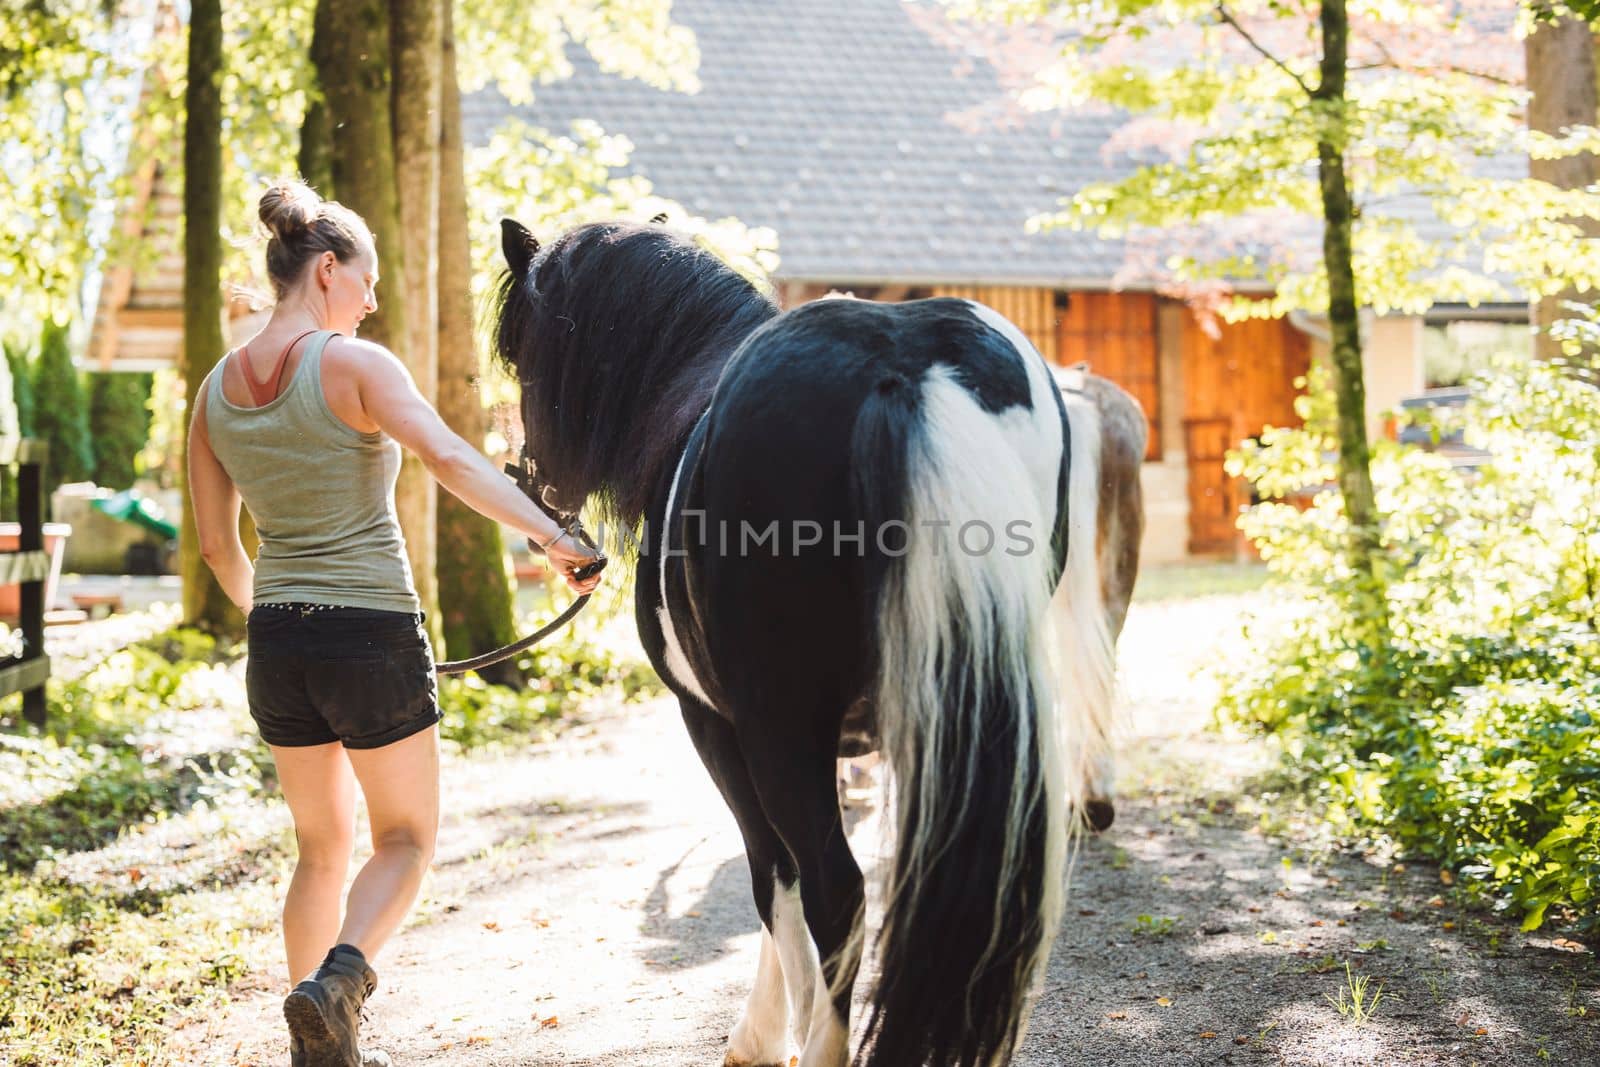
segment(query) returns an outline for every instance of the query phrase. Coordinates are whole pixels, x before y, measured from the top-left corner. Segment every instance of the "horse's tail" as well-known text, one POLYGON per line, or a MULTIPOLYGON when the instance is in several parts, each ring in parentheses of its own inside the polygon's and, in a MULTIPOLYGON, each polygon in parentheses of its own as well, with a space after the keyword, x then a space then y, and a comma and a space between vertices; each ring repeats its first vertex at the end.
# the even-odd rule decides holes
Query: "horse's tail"
POLYGON ((1033 983, 1042 970, 1061 915, 1068 820, 1082 782, 1070 782, 1058 709, 1051 696, 1048 623, 1055 563, 1051 545, 1057 509, 1057 470, 1042 423, 1059 419, 1052 399, 1019 441, 1019 421, 987 413, 964 386, 937 366, 922 383, 887 379, 869 395, 856 424, 852 448, 857 508, 880 549, 868 566, 868 593, 879 649, 875 708, 884 753, 892 770, 896 847, 887 867, 884 923, 876 945, 880 963, 858 1062, 864 1067, 985 1067, 1008 1062, 1025 1028, 1033 983), (893 528, 909 530, 903 554, 893 528))
MULTIPOLYGON (((1067 551, 1064 571, 1052 600, 1051 613, 1055 631, 1056 676, 1063 692, 1070 694, 1078 713, 1075 725, 1081 734, 1070 755, 1069 779, 1087 781, 1090 794, 1082 799, 1086 818, 1095 829, 1105 829, 1112 821, 1110 759, 1116 691, 1114 637, 1104 595, 1103 561, 1096 550, 1100 531, 1100 488, 1105 476, 1101 408, 1086 394, 1069 392, 1065 396, 1070 436, 1070 455, 1067 551)), ((1140 436, 1135 444, 1142 457, 1144 421, 1135 406, 1132 420, 1125 419, 1140 436)), ((1135 553, 1139 533, 1132 531, 1135 553)))

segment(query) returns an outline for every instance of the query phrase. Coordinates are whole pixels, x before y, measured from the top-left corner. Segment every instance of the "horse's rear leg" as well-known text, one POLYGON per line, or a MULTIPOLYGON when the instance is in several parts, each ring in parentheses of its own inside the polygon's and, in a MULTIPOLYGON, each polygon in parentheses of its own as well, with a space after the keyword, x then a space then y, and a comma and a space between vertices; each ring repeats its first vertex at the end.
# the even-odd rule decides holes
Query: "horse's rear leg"
POLYGON ((792 991, 798 986, 793 972, 808 965, 814 976, 800 1067, 844 1067, 849 1058, 849 1013, 852 990, 861 960, 864 894, 862 874, 849 850, 835 788, 835 751, 824 751, 807 736, 816 725, 813 716, 799 709, 775 710, 741 738, 743 751, 765 813, 793 858, 799 874, 798 885, 780 883, 775 890, 773 933, 792 991))
POLYGON ((782 882, 793 883, 798 879, 786 850, 764 814, 732 726, 713 711, 695 701, 679 699, 685 724, 706 768, 735 817, 745 844, 756 906, 763 924, 761 952, 756 978, 742 1016, 731 1031, 724 1067, 786 1067, 789 1061, 788 1038, 790 1008, 779 950, 774 937, 774 887, 782 882))

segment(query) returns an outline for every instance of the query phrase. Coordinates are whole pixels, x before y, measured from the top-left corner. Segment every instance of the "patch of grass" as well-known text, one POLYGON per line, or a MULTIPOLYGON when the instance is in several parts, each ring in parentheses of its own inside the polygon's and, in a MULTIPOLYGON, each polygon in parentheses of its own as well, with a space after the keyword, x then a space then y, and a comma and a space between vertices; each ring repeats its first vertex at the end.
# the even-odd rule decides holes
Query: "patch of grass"
MULTIPOLYGON (((516 657, 529 685, 520 691, 487 683, 475 675, 444 678, 440 685, 441 737, 465 750, 550 739, 561 720, 583 703, 606 694, 627 701, 649 697, 663 690, 638 645, 626 607, 631 604, 631 581, 603 586, 584 613, 561 635, 516 657)), ((546 622, 559 607, 545 589, 519 589, 519 606, 525 607, 524 633, 546 622)))
POLYGON ((1154 938, 1162 938, 1170 935, 1181 921, 1181 917, 1175 916, 1153 916, 1146 914, 1142 914, 1137 917, 1132 925, 1133 935, 1154 938))
POLYGON ((173 1049, 173 1029, 211 1016, 226 999, 226 985, 249 970, 247 961, 262 954, 255 941, 276 923, 276 880, 264 878, 225 892, 180 893, 168 897, 146 911, 131 910, 114 894, 97 887, 5 874, 0 875, 0 942, 7 946, 0 958, 0 1061, 22 1067, 62 1064, 144 1064, 155 1067, 181 1062, 173 1049))
POLYGON ((1591 1013, 1588 1006, 1580 1002, 1581 995, 1578 986, 1577 979, 1572 979, 1569 983, 1565 1013, 1569 1018, 1585 1018, 1591 1013))
MULTIPOLYGON (((1354 976, 1348 963, 1345 964, 1345 981, 1337 991, 1337 995, 1323 994, 1342 1017, 1357 1027, 1363 1026, 1373 1018, 1386 996, 1382 982, 1373 987, 1369 975, 1354 976)), ((1392 994, 1387 994, 1388 999, 1398 999, 1392 994)))

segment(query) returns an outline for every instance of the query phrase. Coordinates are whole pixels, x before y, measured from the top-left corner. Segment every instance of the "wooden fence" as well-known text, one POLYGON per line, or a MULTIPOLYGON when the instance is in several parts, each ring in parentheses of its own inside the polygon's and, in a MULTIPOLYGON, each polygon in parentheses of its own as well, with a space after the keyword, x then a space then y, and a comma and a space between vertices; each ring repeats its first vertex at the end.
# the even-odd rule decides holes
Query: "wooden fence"
POLYGON ((45 583, 50 570, 50 558, 43 545, 43 519, 42 470, 48 451, 45 441, 0 436, 0 465, 15 468, 18 493, 18 514, 21 530, 18 551, 0 552, 0 585, 20 584, 20 627, 23 638, 21 655, 0 662, 0 696, 23 692, 23 717, 37 725, 44 725, 46 713, 44 685, 50 674, 50 663, 44 648, 45 583))

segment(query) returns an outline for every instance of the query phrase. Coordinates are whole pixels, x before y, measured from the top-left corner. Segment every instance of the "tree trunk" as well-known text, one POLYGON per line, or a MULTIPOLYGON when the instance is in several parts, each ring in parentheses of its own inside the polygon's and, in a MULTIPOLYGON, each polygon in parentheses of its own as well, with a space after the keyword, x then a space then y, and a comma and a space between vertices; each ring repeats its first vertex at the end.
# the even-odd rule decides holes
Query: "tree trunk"
MULTIPOLYGON (((200 401, 200 384, 224 353, 221 222, 222 155, 221 146, 221 86, 223 51, 220 0, 192 0, 189 30, 184 148, 184 326, 183 371, 188 412, 200 401)), ((181 475, 183 494, 180 558, 185 622, 216 632, 242 633, 243 617, 221 588, 200 555, 186 464, 181 475)), ((187 420, 182 420, 183 434, 187 435, 187 420)))
MULTIPOLYGON (((388 4, 383 0, 323 0, 327 14, 314 39, 313 56, 334 136, 330 171, 341 202, 362 216, 374 235, 383 285, 379 295, 379 310, 364 320, 365 336, 390 350, 409 367, 415 367, 406 303, 410 290, 401 231, 391 113, 388 4)), ((428 497, 414 485, 420 480, 433 481, 419 462, 407 455, 396 491, 398 519, 406 540, 410 568, 430 624, 437 626, 437 606, 434 597, 433 508, 418 505, 428 497)))
MULTIPOLYGON (((444 0, 390 0, 392 64, 391 104, 400 231, 399 253, 405 261, 405 327, 409 337, 408 366, 420 394, 432 404, 438 401, 438 203, 440 160, 440 105, 444 0)), ((442 634, 437 608, 437 484, 417 460, 409 455, 396 493, 398 509, 417 520, 407 528, 408 540, 414 539, 413 556, 429 560, 427 568, 415 568, 419 596, 430 605, 430 628, 437 643, 442 634)))
MULTIPOLYGON (((297 163, 301 178, 326 199, 337 199, 332 180, 332 144, 333 130, 326 100, 319 87, 314 87, 303 121, 297 163)), ((315 10, 312 49, 313 57, 319 52, 319 42, 326 38, 329 0, 318 0, 315 10)))
MULTIPOLYGON (((451 10, 447 4, 444 23, 440 146, 438 332, 439 385, 438 410, 445 421, 468 441, 481 448, 490 426, 476 385, 480 369, 471 298, 471 270, 462 127, 451 10)), ((445 492, 438 501, 438 566, 440 603, 446 649, 450 658, 464 658, 515 640, 514 586, 508 574, 500 527, 445 492)), ((518 686, 524 680, 512 660, 479 672, 488 680, 518 686)))
MULTIPOLYGON (((1524 41, 1528 91, 1528 125, 1531 130, 1557 135, 1565 127, 1596 124, 1598 110, 1595 38, 1588 23, 1568 15, 1551 22, 1541 22, 1524 41)), ((1600 162, 1591 153, 1557 160, 1530 160, 1530 176, 1564 189, 1584 188, 1600 180, 1600 162)), ((1550 325, 1569 316, 1562 303, 1578 301, 1593 303, 1596 295, 1570 291, 1537 301, 1533 310, 1536 353, 1541 359, 1561 356, 1560 344, 1549 336, 1550 325)), ((1592 219, 1582 223, 1591 238, 1600 234, 1592 219)))
POLYGON ((1352 246, 1353 208, 1344 155, 1346 144, 1345 93, 1348 52, 1348 19, 1344 0, 1323 0, 1321 11, 1322 42, 1321 79, 1311 98, 1318 129, 1319 180, 1324 220, 1323 256, 1329 291, 1330 353, 1336 393, 1339 483, 1351 535, 1352 565, 1378 590, 1379 521, 1370 471, 1370 451, 1366 433, 1364 380, 1357 295, 1355 289, 1352 246))

